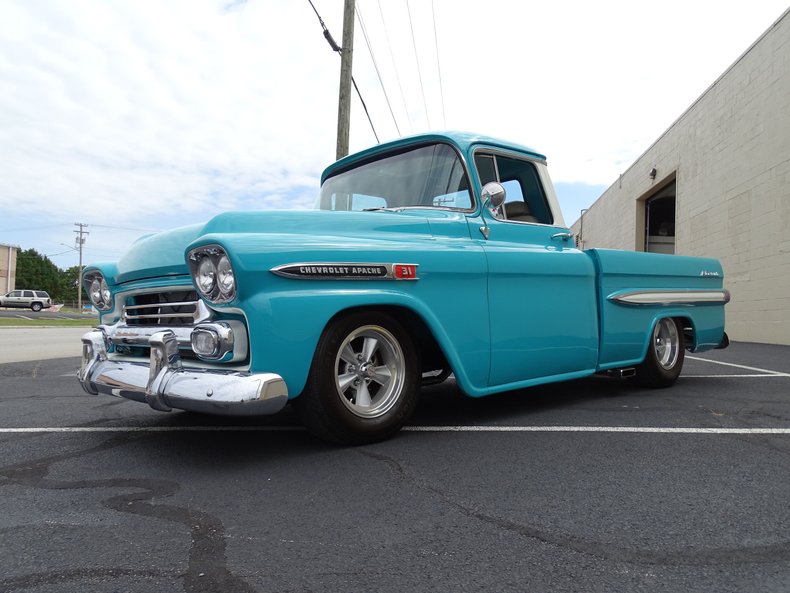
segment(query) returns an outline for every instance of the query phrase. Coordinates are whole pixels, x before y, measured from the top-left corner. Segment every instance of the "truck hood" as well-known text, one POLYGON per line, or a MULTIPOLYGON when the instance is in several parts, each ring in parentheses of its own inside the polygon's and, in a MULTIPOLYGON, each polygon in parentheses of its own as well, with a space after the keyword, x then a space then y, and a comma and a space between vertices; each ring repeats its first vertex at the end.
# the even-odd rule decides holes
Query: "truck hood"
POLYGON ((357 240, 366 237, 381 239, 396 232, 401 237, 408 235, 432 235, 430 219, 435 219, 434 226, 438 228, 457 227, 446 223, 459 221, 464 216, 458 213, 441 211, 407 210, 396 212, 348 212, 309 210, 303 211, 292 210, 288 211, 268 211, 232 212, 219 215, 204 224, 193 225, 142 237, 135 242, 117 264, 116 284, 149 278, 184 275, 189 274, 185 256, 186 247, 206 235, 211 235, 213 240, 224 234, 249 233, 301 236, 306 242, 321 237, 353 237, 357 240))

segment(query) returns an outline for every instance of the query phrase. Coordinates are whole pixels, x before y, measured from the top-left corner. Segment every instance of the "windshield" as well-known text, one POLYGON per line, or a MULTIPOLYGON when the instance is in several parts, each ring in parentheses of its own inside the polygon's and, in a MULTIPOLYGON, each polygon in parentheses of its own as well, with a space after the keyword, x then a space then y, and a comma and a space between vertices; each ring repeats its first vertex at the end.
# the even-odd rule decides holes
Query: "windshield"
POLYGON ((439 143, 413 149, 358 166, 329 178, 323 183, 316 207, 323 210, 360 210, 395 209, 413 207, 430 207, 468 210, 472 208, 472 201, 467 178, 463 165, 454 149, 448 145, 439 143))

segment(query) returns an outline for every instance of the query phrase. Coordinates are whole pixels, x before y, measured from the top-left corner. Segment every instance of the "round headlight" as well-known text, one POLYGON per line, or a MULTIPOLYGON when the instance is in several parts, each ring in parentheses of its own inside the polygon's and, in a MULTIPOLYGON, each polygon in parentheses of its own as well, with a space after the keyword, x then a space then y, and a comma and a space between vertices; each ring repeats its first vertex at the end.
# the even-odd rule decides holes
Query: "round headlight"
POLYGON ((223 296, 227 297, 233 294, 235 290, 235 279, 233 270, 231 264, 227 255, 222 255, 219 259, 216 266, 217 272, 217 280, 219 289, 223 296))
POLYGON ((101 288, 102 281, 99 280, 99 278, 94 278, 91 284, 89 294, 91 300, 94 305, 99 306, 103 305, 102 294, 102 286, 101 288))
POLYGON ((212 291, 214 289, 217 271, 215 266, 210 257, 203 257, 199 264, 195 280, 198 287, 204 294, 209 295, 212 291))
POLYGON ((103 277, 100 284, 101 300, 104 305, 109 306, 111 302, 111 295, 109 287, 105 279, 103 277))

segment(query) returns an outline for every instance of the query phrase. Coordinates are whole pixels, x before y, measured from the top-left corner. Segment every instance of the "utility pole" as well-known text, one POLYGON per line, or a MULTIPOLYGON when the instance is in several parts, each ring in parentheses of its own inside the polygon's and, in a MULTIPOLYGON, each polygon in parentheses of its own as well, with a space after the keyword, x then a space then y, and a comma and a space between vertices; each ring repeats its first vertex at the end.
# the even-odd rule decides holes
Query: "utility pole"
POLYGON ((355 0, 344 0, 344 7, 343 34, 342 40, 338 116, 336 159, 340 159, 349 154, 350 116, 350 106, 352 78, 352 65, 354 30, 355 0))
POLYGON ((78 308, 81 314, 82 310, 82 279, 81 275, 83 266, 83 248, 85 241, 84 235, 88 235, 90 233, 84 230, 89 225, 81 223, 74 223, 74 225, 79 228, 72 231, 78 234, 75 238, 76 247, 79 252, 79 270, 77 290, 78 302, 78 308))

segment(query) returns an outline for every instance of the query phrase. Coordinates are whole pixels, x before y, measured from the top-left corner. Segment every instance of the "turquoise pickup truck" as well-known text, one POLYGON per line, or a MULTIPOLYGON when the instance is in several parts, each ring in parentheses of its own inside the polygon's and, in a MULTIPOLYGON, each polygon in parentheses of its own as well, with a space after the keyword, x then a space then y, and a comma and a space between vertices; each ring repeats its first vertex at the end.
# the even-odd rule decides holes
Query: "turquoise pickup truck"
POLYGON ((87 392, 125 397, 164 411, 175 409, 221 414, 248 415, 275 413, 291 401, 307 428, 324 439, 356 445, 383 439, 400 430, 414 409, 421 386, 454 376, 460 391, 475 397, 603 373, 628 377, 642 387, 672 386, 682 369, 685 349, 694 352, 727 346, 723 308, 729 299, 718 260, 598 249, 580 251, 562 217, 542 154, 524 147, 478 135, 429 133, 379 145, 331 164, 323 173, 315 210, 232 212, 201 224, 143 237, 116 263, 86 266, 82 283, 100 315, 100 325, 84 335, 80 382, 87 392))

